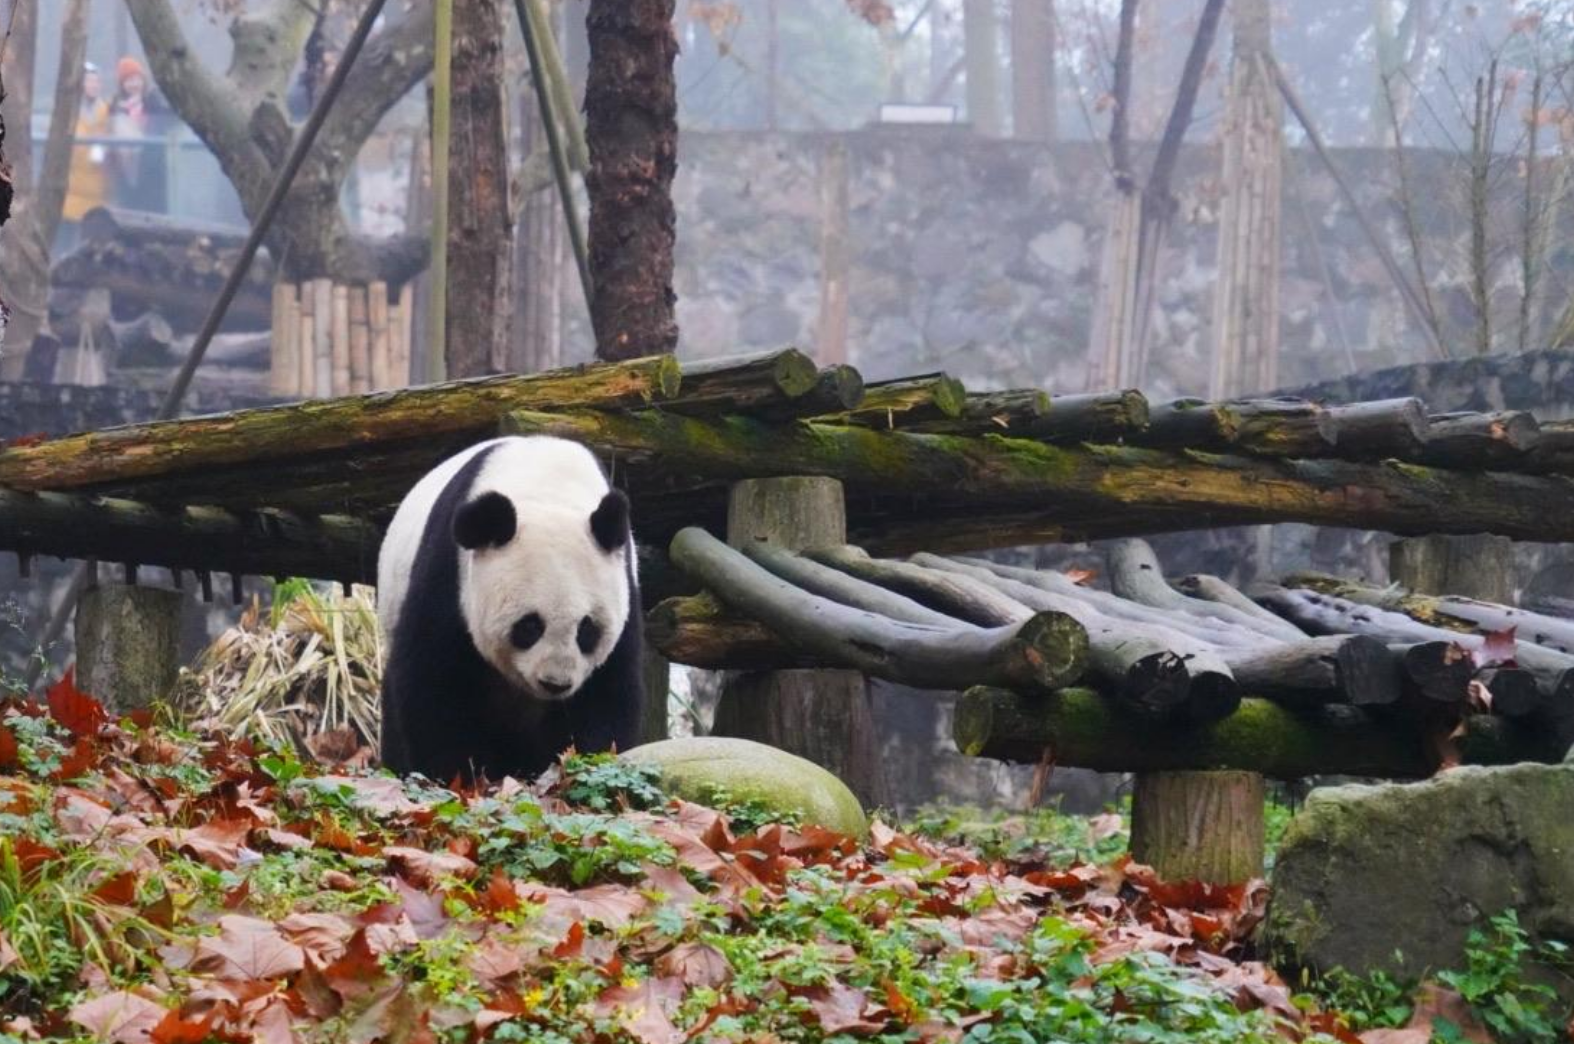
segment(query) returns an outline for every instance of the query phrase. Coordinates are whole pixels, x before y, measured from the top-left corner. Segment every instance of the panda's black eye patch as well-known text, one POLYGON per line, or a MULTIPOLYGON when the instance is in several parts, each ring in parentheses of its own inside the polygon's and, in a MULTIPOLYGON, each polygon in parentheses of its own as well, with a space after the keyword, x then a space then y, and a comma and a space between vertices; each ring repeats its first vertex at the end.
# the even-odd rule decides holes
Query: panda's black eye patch
POLYGON ((586 616, 579 623, 576 638, 578 647, 583 654, 589 654, 599 642, 602 635, 602 628, 592 617, 586 616))
POLYGON ((544 623, 539 614, 533 612, 522 617, 513 625, 510 636, 513 645, 521 651, 527 650, 537 643, 544 633, 544 623))

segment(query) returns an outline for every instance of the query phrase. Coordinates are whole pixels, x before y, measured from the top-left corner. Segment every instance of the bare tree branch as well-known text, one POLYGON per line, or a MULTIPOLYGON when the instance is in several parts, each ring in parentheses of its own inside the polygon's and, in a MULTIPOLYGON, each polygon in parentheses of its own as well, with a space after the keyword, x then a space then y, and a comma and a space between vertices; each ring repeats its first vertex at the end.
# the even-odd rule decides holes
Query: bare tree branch
POLYGON ((1176 94, 1145 189, 1146 197, 1168 199, 1174 170, 1192 115, 1224 5, 1224 0, 1207 0, 1183 68, 1176 94))
POLYGON ((46 247, 53 242, 61 220, 66 193, 76 118, 80 108, 87 40, 87 18, 91 5, 90 0, 70 0, 62 23, 60 53, 54 102, 31 213, 41 241, 46 247))
POLYGON ((1110 131, 1111 162, 1117 186, 1123 190, 1129 190, 1134 180, 1130 154, 1129 125, 1129 110, 1132 86, 1132 67, 1136 14, 1139 0, 1122 0, 1117 47, 1114 61, 1113 104, 1110 131))

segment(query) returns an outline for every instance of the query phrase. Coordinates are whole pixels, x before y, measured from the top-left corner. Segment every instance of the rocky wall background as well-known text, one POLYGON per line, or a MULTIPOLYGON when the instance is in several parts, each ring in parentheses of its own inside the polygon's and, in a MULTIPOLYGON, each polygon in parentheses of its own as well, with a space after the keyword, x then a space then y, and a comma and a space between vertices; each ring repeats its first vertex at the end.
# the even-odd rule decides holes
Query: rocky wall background
MULTIPOLYGON (((814 348, 821 299, 822 245, 835 152, 846 154, 850 360, 873 379, 943 368, 977 388, 1039 385, 1054 391, 1082 391, 1109 175, 1098 146, 1077 142, 1047 145, 981 139, 964 127, 872 128, 845 134, 685 133, 675 191, 678 214, 677 293, 683 353, 701 357, 794 344, 814 348)), ((1280 386, 1291 387, 1429 359, 1426 343, 1327 172, 1310 152, 1290 148, 1284 185, 1280 386)), ((1336 162, 1413 282, 1407 211, 1419 242, 1426 284, 1455 359, 1475 355, 1465 256, 1470 227, 1458 220, 1465 175, 1451 153, 1412 151, 1406 158, 1410 205, 1404 204, 1393 154, 1378 150, 1335 150, 1336 162)), ((1206 392, 1220 188, 1216 148, 1192 147, 1184 152, 1175 183, 1179 206, 1161 268, 1148 391, 1158 397, 1206 392)), ((1491 287, 1495 352, 1517 348, 1520 274, 1508 197, 1523 189, 1504 183, 1502 204, 1489 218, 1496 249, 1491 287)), ((1574 255, 1555 246, 1534 311, 1537 331, 1549 330, 1568 293, 1574 255)))

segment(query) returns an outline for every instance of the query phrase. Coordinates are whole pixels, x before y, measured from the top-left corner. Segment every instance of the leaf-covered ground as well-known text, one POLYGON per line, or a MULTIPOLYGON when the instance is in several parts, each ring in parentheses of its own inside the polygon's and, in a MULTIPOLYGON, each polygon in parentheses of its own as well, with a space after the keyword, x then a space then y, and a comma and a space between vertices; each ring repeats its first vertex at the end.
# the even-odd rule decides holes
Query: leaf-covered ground
POLYGON ((511 1041, 675 1043, 681 1041, 1273 1041, 1353 1037, 1246 955, 1242 941, 1263 913, 1264 886, 1218 889, 1162 882, 1132 863, 1065 864, 1029 850, 980 852, 877 825, 864 842, 810 827, 765 821, 755 808, 718 810, 666 798, 648 775, 607 759, 571 759, 541 780, 463 792, 343 767, 329 770, 239 742, 107 717, 66 681, 44 705, 13 702, 0 707, 0 1040, 217 1041, 511 1041))

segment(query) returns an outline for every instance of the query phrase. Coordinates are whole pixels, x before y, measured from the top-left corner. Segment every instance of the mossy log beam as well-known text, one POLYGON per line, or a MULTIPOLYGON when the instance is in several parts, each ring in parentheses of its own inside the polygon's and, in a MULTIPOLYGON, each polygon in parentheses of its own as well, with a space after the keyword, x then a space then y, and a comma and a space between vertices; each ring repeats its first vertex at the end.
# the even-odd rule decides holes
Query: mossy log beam
MULTIPOLYGON (((1032 695, 999 688, 976 687, 967 691, 956 707, 952 733, 962 753, 1033 765, 1050 752, 1057 764, 1111 772, 1230 769, 1253 771, 1274 779, 1296 779, 1314 775, 1346 775, 1405 779, 1429 777, 1435 769, 1413 729, 1355 713, 1314 719, 1301 716, 1269 700, 1248 697, 1232 715, 1214 723, 1193 728, 1147 727, 1134 723, 1093 690, 1070 689, 1047 695, 1032 695)), ((1488 715, 1466 718, 1463 735, 1456 741, 1466 764, 1498 764, 1559 759, 1534 733, 1488 715)))
POLYGON ((673 662, 702 669, 760 671, 849 668, 855 665, 786 644, 767 626, 727 610, 708 592, 698 595, 663 599, 645 615, 645 638, 661 655, 673 662))
POLYGON ((777 577, 701 529, 689 527, 674 537, 669 553, 672 561, 706 586, 723 605, 760 622, 792 643, 834 662, 901 683, 932 688, 961 688, 986 675, 999 684, 1044 689, 1056 688, 1082 676, 1088 661, 1088 638, 1080 624, 1063 614, 1039 613, 1021 625, 987 630, 962 626, 953 629, 900 622, 812 595, 777 577))
POLYGON ((960 382, 942 372, 899 380, 865 385, 863 400, 853 409, 814 418, 823 423, 847 424, 880 429, 906 428, 908 424, 929 421, 954 421, 961 417, 966 400, 966 390, 960 382))
POLYGON ((1034 389, 1015 390, 967 394, 957 416, 919 420, 904 416, 896 419, 895 427, 900 430, 922 433, 964 435, 1000 434, 1023 437, 1032 437, 1033 430, 1050 408, 1051 400, 1047 392, 1034 389))
POLYGON ((854 368, 845 364, 834 364, 820 370, 812 387, 803 395, 783 404, 764 404, 752 412, 752 418, 762 421, 778 422, 845 412, 861 405, 865 399, 866 387, 861 374, 854 368))
POLYGON ((632 414, 518 411, 508 418, 509 430, 566 435, 638 466, 656 462, 667 476, 693 476, 700 482, 784 475, 819 475, 841 479, 855 502, 851 525, 880 537, 885 527, 899 527, 903 543, 927 536, 948 547, 967 539, 977 546, 1008 546, 1074 534, 1129 535, 1185 528, 1289 521, 1383 529, 1394 533, 1488 532, 1541 541, 1574 540, 1574 483, 1563 479, 1491 473, 1462 474, 1405 464, 1359 464, 1336 460, 1282 460, 1105 446, 1057 447, 1022 439, 912 434, 808 423, 775 427, 736 417, 707 421, 653 410, 632 414), (908 503, 902 518, 858 518, 873 497, 908 503))
POLYGON ((1304 588, 1384 609, 1401 612, 1421 622, 1449 630, 1479 634, 1515 630, 1516 639, 1567 653, 1574 653, 1574 620, 1537 613, 1497 603, 1450 595, 1436 596, 1408 593, 1402 589, 1379 587, 1319 574, 1301 573, 1284 578, 1286 586, 1304 588))
POLYGON ((813 390, 819 377, 818 368, 809 356, 793 347, 782 350, 752 355, 730 356, 683 364, 681 395, 663 404, 663 408, 698 414, 712 414, 745 412, 798 400, 813 390))
POLYGON ((166 512, 137 502, 57 493, 21 493, 0 488, 0 547, 25 555, 46 555, 200 571, 217 570, 241 575, 304 576, 350 583, 373 583, 382 531, 358 519, 331 516, 309 519, 271 510, 236 515, 216 508, 192 507, 166 512))
POLYGON ((1179 399, 1152 407, 1147 429, 1132 439, 1136 443, 1161 448, 1180 448, 1243 453, 1275 457, 1325 457, 1334 455, 1338 436, 1334 422, 1323 407, 1301 399, 1268 399, 1210 402, 1194 399, 1179 399))
POLYGON ((0 451, 0 485, 23 490, 123 487, 135 482, 228 465, 252 467, 271 461, 294 461, 320 454, 350 454, 362 448, 403 441, 424 442, 461 431, 485 438, 510 410, 547 407, 610 408, 660 403, 676 396, 682 379, 678 365, 672 356, 658 356, 621 363, 599 363, 531 375, 488 377, 390 392, 247 410, 198 418, 116 427, 0 451))

